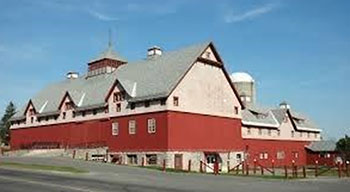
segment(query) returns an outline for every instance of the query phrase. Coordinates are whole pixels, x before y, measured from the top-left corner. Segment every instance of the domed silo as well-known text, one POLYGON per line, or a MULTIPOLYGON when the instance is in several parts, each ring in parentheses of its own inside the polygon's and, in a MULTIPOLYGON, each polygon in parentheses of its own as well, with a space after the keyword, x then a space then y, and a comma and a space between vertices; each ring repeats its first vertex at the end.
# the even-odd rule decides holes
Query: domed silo
POLYGON ((232 81, 243 103, 255 103, 256 101, 256 96, 255 81, 252 77, 252 76, 247 73, 243 72, 235 72, 237 73, 232 73, 230 77, 231 77, 231 81, 232 81))

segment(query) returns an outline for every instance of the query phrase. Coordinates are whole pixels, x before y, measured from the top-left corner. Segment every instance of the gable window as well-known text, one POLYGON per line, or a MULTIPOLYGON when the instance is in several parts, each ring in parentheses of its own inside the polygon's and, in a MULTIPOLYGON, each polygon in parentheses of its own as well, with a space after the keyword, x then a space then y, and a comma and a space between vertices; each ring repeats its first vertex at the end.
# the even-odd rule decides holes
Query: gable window
POLYGON ((31 116, 35 114, 34 109, 30 109, 29 112, 30 117, 31 116))
POLYGON ((62 119, 66 119, 66 112, 63 112, 62 115, 62 119))
POLYGON ((236 105, 234 108, 234 110, 236 115, 238 115, 239 111, 239 109, 236 105))
POLYGON ((85 118, 86 113, 84 110, 82 113, 83 118, 84 116, 85 118))
POLYGON ((93 110, 93 115, 96 115, 97 114, 97 110, 95 110, 97 109, 93 110))
POLYGON ((72 113, 72 118, 75 118, 76 116, 76 112, 74 110, 72 113))
POLYGON ((135 109, 135 103, 131 103, 130 105, 130 109, 133 110, 135 109))
POLYGON ((129 120, 129 134, 136 134, 136 121, 134 120, 129 120))
POLYGON ((35 122, 34 121, 34 117, 31 117, 31 123, 35 122))
POLYGON ((145 106, 147 109, 150 105, 150 101, 145 101, 145 106))
POLYGON ((208 60, 210 58, 211 54, 211 53, 212 52, 209 51, 205 52, 205 56, 208 60))
POLYGON ((155 133, 156 131, 156 120, 153 118, 150 119, 149 118, 147 123, 148 129, 148 133, 155 133))
POLYGON ((291 133, 291 137, 294 137, 295 133, 292 129, 291 133))
POLYGON ((121 92, 117 92, 113 94, 113 102, 119 102, 124 100, 124 94, 121 92))
POLYGON ((65 105, 65 110, 71 110, 73 107, 72 102, 66 102, 65 105))
POLYGON ((281 131, 279 130, 277 130, 277 135, 280 136, 281 135, 281 131))
POLYGON ((112 135, 115 136, 119 134, 119 123, 117 122, 113 122, 112 125, 112 135))
POLYGON ((179 106, 179 98, 177 97, 173 97, 173 105, 175 106, 179 106))
POLYGON ((121 104, 119 103, 117 104, 116 105, 116 112, 121 112, 121 104))

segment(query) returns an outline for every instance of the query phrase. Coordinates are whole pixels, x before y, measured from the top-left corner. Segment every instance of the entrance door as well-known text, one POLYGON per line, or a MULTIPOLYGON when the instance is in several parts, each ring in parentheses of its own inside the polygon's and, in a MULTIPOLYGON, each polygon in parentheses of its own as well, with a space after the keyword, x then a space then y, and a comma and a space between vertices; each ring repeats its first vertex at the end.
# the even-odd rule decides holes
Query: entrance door
POLYGON ((206 162, 207 166, 206 167, 205 165, 206 169, 205 171, 208 173, 210 173, 214 172, 214 164, 217 160, 217 158, 216 154, 207 154, 206 157, 206 162))
POLYGON ((175 169, 178 170, 182 170, 183 166, 183 155, 181 154, 175 154, 174 162, 175 164, 175 169))

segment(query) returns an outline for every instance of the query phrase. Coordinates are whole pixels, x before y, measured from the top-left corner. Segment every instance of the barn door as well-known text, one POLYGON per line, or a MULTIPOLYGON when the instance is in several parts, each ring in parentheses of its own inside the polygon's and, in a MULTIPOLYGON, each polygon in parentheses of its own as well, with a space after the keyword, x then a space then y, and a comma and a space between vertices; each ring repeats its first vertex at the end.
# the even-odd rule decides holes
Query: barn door
POLYGON ((175 162, 174 160, 175 165, 175 169, 178 170, 182 170, 183 164, 183 155, 181 154, 175 154, 175 162))

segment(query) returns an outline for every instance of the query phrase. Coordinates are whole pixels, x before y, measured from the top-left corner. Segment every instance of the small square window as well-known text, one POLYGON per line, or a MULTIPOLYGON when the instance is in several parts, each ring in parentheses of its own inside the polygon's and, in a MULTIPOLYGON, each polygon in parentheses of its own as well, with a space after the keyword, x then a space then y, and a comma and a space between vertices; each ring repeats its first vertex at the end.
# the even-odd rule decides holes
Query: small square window
POLYGON ((129 134, 136 134, 136 121, 134 120, 129 120, 129 134))
POLYGON ((160 101, 160 105, 166 105, 166 99, 161 99, 160 101))
POLYGON ((150 119, 149 118, 147 123, 148 127, 148 133, 155 133, 156 131, 156 120, 153 118, 150 119))
POLYGON ((147 109, 150 105, 150 101, 145 101, 145 104, 144 104, 147 109))
POLYGON ((239 109, 236 105, 234 108, 236 116, 237 115, 239 114, 239 109))
POLYGON ((113 122, 112 125, 112 135, 115 136, 119 134, 119 123, 117 122, 113 122))
POLYGON ((121 105, 122 104, 118 103, 116 105, 116 112, 121 112, 121 105))
POLYGON ((173 105, 175 106, 179 106, 179 98, 177 97, 173 97, 173 105))
POLYGON ((135 109, 135 103, 131 103, 130 105, 130 109, 133 110, 135 109))

